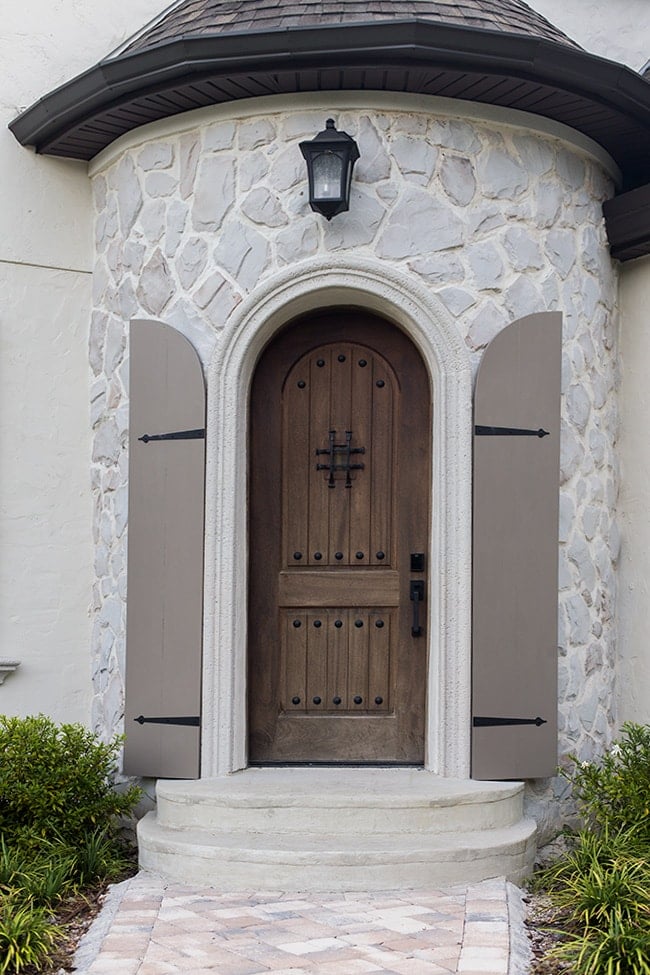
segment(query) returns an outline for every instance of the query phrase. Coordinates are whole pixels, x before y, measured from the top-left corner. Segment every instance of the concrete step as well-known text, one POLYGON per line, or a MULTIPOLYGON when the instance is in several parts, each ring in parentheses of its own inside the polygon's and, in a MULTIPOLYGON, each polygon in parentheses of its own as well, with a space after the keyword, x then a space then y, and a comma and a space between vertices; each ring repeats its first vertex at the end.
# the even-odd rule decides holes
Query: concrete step
POLYGON ((399 889, 473 882, 504 875, 514 882, 521 882, 531 869, 535 850, 535 822, 525 819, 507 828, 420 836, 416 834, 368 834, 362 842, 359 837, 331 834, 213 833, 198 829, 172 829, 159 824, 151 812, 138 825, 141 867, 181 882, 204 883, 226 890, 267 889, 290 890, 366 890, 399 889))
POLYGON ((521 783, 487 783, 439 778, 421 769, 390 768, 263 768, 246 770, 224 778, 193 781, 159 781, 157 786, 158 820, 162 826, 174 828, 194 827, 215 832, 245 831, 302 832, 330 831, 334 821, 338 835, 364 835, 368 833, 439 833, 508 827, 518 822, 522 815, 523 788, 521 783))
POLYGON ((473 882, 504 875, 518 883, 531 871, 535 848, 535 822, 522 818, 522 783, 483 783, 439 778, 420 769, 362 768, 279 768, 251 769, 220 779, 157 782, 158 809, 139 822, 140 865, 178 881, 205 883, 226 890, 265 889, 308 890, 371 890, 473 882))

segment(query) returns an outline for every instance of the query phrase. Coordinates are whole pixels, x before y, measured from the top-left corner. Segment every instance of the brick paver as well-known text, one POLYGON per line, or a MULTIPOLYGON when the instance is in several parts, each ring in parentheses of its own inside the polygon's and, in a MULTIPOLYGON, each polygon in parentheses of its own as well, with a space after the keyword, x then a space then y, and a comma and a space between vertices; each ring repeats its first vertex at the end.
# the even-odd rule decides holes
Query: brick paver
POLYGON ((220 893, 212 888, 182 886, 143 872, 128 882, 116 911, 109 921, 100 917, 87 937, 93 956, 88 960, 88 943, 82 952, 86 959, 83 975, 306 975, 364 975, 371 972, 387 975, 475 975, 513 975, 507 886, 505 880, 492 880, 460 887, 393 892, 306 894, 275 892, 220 893))

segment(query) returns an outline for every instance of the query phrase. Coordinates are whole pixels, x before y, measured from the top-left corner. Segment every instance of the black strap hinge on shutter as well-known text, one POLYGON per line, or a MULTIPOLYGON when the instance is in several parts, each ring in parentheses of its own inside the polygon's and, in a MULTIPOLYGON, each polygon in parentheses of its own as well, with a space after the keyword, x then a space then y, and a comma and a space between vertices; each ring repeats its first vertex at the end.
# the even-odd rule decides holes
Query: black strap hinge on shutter
POLYGON ((537 429, 528 429, 482 425, 476 425, 474 431, 476 436, 531 436, 542 438, 549 435, 549 432, 541 428, 537 429))
POLYGON ((473 717, 473 727, 513 726, 516 725, 534 725, 539 727, 547 723, 547 720, 540 717, 532 718, 485 717, 473 717))
POLYGON ((199 727, 200 725, 200 716, 162 717, 145 717, 141 715, 133 719, 133 720, 141 725, 147 723, 199 727))
POLYGON ((153 435, 145 434, 137 439, 147 444, 153 441, 180 440, 205 439, 205 428, 197 429, 158 434, 153 435))

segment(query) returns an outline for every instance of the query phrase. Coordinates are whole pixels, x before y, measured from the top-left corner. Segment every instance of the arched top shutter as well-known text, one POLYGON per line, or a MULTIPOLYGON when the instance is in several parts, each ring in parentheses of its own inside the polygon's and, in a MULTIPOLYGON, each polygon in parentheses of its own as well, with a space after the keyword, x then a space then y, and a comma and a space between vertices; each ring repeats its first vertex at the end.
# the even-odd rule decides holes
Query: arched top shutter
POLYGON ((557 643, 559 467, 561 344, 562 323, 560 313, 539 313, 517 320, 498 334, 486 350, 478 374, 475 395, 473 563, 473 681, 472 776, 478 779, 534 778, 554 775, 557 763, 557 643))
POLYGON ((190 342, 170 327, 153 321, 133 321, 130 330, 130 404, 128 562, 125 742, 124 772, 134 775, 174 778, 194 778, 199 776, 199 754, 203 588, 205 423, 205 387, 200 361, 190 342))

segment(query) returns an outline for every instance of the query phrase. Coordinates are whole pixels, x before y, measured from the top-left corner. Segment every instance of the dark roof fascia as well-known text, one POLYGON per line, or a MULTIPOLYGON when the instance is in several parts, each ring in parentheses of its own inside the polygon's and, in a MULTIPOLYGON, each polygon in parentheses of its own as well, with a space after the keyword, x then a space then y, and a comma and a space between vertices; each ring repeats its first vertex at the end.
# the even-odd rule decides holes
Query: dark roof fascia
POLYGON ((43 152, 69 128, 107 108, 122 105, 149 89, 156 89, 200 75, 247 71, 253 73, 351 63, 358 64, 451 65, 460 70, 487 72, 546 83, 606 106, 644 130, 646 138, 650 137, 650 83, 627 67, 556 42, 495 31, 410 20, 284 29, 280 30, 186 37, 104 61, 43 97, 9 124, 19 142, 43 152))
POLYGON ((624 193, 604 203, 603 209, 612 256, 622 261, 630 260, 650 254, 650 183, 646 185, 624 193))

